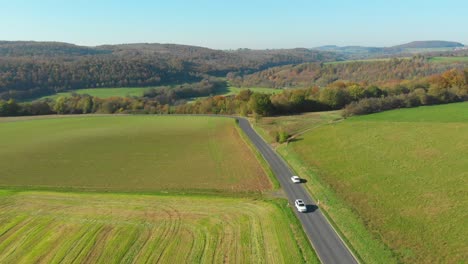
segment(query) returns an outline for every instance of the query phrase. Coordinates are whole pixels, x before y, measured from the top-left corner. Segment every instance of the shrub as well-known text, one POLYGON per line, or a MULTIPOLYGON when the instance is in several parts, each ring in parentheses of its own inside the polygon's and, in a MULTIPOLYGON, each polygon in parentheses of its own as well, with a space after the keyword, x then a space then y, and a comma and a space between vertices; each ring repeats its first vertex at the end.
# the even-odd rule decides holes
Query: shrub
POLYGON ((287 132, 283 131, 277 131, 276 134, 275 138, 277 143, 283 143, 287 141, 289 137, 289 134, 287 132))

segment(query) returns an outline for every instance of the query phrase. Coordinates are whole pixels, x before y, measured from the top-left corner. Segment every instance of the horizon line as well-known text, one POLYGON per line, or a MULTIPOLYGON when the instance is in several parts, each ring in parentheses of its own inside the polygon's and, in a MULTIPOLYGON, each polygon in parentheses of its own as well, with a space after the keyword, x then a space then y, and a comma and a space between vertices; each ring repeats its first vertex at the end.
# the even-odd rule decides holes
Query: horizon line
POLYGON ((54 40, 0 40, 0 42, 19 42, 42 43, 59 43, 91 48, 106 46, 130 45, 143 44, 150 45, 154 44, 165 45, 171 45, 190 46, 210 49, 217 50, 240 50, 244 49, 251 50, 271 50, 294 49, 314 49, 322 47, 332 46, 337 47, 354 47, 375 48, 373 47, 382 48, 389 48, 397 46, 411 43, 416 42, 432 42, 437 41, 448 42, 452 42, 460 44, 467 48, 468 46, 463 43, 458 41, 446 40, 416 40, 390 46, 383 46, 361 45, 355 44, 345 45, 327 44, 311 47, 298 46, 294 47, 272 48, 249 48, 245 47, 233 48, 212 48, 210 47, 192 44, 186 44, 171 42, 164 43, 162 42, 129 42, 115 43, 111 44, 107 43, 95 45, 91 45, 75 43, 71 42, 54 40))

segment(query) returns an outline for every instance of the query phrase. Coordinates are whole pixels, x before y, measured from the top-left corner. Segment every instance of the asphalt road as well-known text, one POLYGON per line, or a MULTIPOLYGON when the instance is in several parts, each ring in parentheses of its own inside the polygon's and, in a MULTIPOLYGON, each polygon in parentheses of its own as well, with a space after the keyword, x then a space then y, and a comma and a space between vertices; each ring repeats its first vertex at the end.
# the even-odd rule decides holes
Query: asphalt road
POLYGON ((240 128, 242 129, 270 165, 272 170, 276 176, 285 192, 291 205, 296 213, 301 222, 306 233, 322 263, 327 264, 337 264, 358 263, 354 257, 337 234, 321 212, 312 198, 301 184, 294 184, 290 179, 294 174, 282 158, 277 155, 271 148, 253 129, 248 121, 243 118, 238 118, 240 128), (298 213, 293 203, 297 199, 302 199, 306 204, 308 208, 308 212, 304 213, 298 213))

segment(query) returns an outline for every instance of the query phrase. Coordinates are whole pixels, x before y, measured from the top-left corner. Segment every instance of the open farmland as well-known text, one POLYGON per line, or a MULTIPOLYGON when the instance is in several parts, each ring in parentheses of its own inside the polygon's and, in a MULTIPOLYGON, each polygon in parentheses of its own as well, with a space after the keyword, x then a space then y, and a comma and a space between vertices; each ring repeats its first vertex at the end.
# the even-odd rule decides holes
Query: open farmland
MULTIPOLYGON (((119 88, 96 88, 80 89, 66 92, 62 92, 51 95, 41 97, 36 99, 47 99, 45 98, 55 99, 61 96, 70 97, 73 93, 80 94, 86 94, 103 99, 113 97, 139 97, 143 96, 144 92, 152 88, 159 88, 157 87, 123 87, 119 88)), ((216 95, 221 95, 225 96, 238 94, 240 91, 244 90, 249 89, 255 92, 271 94, 278 93, 284 91, 281 89, 254 87, 242 88, 230 86, 216 93, 216 95)), ((205 98, 207 97, 198 97, 197 98, 193 98, 190 100, 205 98)))
POLYGON ((293 263, 318 262, 298 222, 284 201, 280 200, 267 201, 248 198, 240 198, 192 196, 159 196, 118 194, 72 193, 63 193, 28 191, 22 192, 0 191, 0 263, 193 263, 293 263))
POLYGON ((291 143, 282 146, 277 150, 287 159, 300 175, 306 176, 310 183, 308 187, 317 199, 321 200, 321 207, 327 211, 353 247, 357 249, 363 259, 376 263, 393 262, 392 256, 396 257, 398 262, 413 263, 460 263, 468 258, 468 219, 468 191, 468 103, 452 104, 390 111, 366 116, 354 117, 338 123, 321 125, 307 132, 291 143), (334 192, 326 191, 329 185, 334 192), (353 219, 355 213, 360 220, 353 219), (391 248, 391 255, 385 248, 391 248))
POLYGON ((151 89, 151 87, 125 87, 127 88, 121 87, 123 88, 98 88, 80 89, 67 92, 63 92, 52 95, 45 96, 38 99, 43 99, 48 98, 55 99, 60 96, 66 96, 64 97, 70 96, 74 93, 79 94, 87 94, 95 97, 102 98, 108 98, 116 96, 119 97, 123 97, 134 96, 138 97, 143 95, 146 90, 151 89))
POLYGON ((163 190, 186 191, 221 191, 225 192, 250 191, 255 192, 271 189, 272 185, 264 170, 249 147, 240 136, 233 119, 208 117, 178 116, 84 116, 80 117, 50 118, 26 120, 22 119, 8 119, 0 124, 0 166, 2 170, 0 177, 0 186, 23 188, 55 188, 118 191, 159 191, 163 190))

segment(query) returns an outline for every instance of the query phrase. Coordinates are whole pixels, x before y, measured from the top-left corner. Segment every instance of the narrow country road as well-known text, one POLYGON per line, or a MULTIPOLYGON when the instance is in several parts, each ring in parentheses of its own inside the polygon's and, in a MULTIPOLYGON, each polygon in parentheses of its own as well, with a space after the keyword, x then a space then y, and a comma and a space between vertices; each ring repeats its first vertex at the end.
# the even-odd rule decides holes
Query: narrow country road
POLYGON ((322 263, 327 264, 337 264, 358 263, 357 261, 348 249, 321 212, 320 209, 315 206, 315 202, 301 184, 293 184, 290 178, 294 174, 288 166, 254 130, 246 119, 242 118, 237 118, 240 127, 258 149, 270 166, 288 197, 290 204, 293 208, 301 222, 306 233, 322 263), (302 199, 308 206, 308 213, 298 213, 294 205, 294 199, 302 199))

